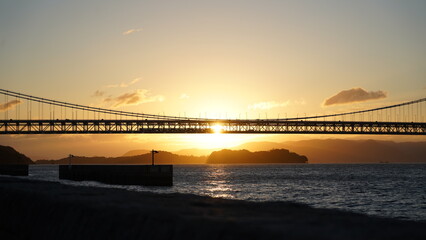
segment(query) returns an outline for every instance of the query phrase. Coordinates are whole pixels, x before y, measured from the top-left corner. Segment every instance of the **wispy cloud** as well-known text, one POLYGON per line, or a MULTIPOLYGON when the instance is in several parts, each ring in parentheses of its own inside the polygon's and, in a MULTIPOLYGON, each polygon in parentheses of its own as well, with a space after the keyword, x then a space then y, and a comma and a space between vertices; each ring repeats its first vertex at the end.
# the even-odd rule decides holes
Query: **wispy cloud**
POLYGON ((385 98, 387 97, 387 93, 383 91, 379 90, 380 91, 367 91, 361 88, 353 88, 348 90, 344 90, 329 98, 324 101, 323 105, 326 106, 341 104, 346 104, 356 102, 360 102, 378 99, 385 98))
POLYGON ((184 93, 180 95, 179 99, 186 100, 184 99, 189 99, 190 97, 188 94, 184 93))
POLYGON ((0 104, 0 111, 6 111, 10 109, 11 109, 17 105, 23 103, 19 100, 13 100, 6 103, 2 104, 0 104))
POLYGON ((95 92, 92 96, 95 97, 101 97, 105 95, 105 92, 98 90, 96 91, 95 92))
POLYGON ((128 35, 133 34, 139 32, 143 30, 142 28, 133 28, 135 29, 130 29, 123 32, 122 35, 128 35))
POLYGON ((104 102, 111 103, 114 108, 116 107, 132 105, 137 105, 145 103, 154 102, 160 102, 164 101, 164 97, 161 95, 151 95, 149 91, 144 89, 139 89, 133 92, 125 93, 117 97, 109 97, 103 100, 106 101, 104 102))
POLYGON ((114 84, 108 85, 105 87, 110 88, 125 88, 130 86, 140 81, 140 78, 136 78, 131 81, 127 83, 114 84))

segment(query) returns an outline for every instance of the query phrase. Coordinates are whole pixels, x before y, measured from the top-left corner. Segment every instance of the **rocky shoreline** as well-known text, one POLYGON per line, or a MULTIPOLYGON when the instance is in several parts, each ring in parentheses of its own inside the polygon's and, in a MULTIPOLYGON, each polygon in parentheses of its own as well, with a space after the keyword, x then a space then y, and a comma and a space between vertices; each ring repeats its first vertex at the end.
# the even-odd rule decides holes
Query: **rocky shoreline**
POLYGON ((134 192, 118 189, 70 186, 54 182, 37 181, 20 178, 0 176, 0 239, 426 239, 426 222, 405 221, 393 219, 375 217, 336 210, 312 208, 306 205, 288 202, 270 202, 258 203, 236 200, 229 200, 185 194, 158 194, 147 192, 134 192))

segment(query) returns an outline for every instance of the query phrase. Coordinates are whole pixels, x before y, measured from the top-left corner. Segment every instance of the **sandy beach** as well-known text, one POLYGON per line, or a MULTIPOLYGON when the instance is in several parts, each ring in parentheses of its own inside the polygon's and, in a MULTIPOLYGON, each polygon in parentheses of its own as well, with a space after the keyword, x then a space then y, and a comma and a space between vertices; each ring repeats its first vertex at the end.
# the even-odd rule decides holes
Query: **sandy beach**
POLYGON ((287 202, 267 202, 261 203, 205 197, 187 194, 157 194, 146 192, 133 192, 117 189, 86 187, 78 187, 52 182, 35 181, 19 178, 0 176, 0 239, 426 239, 426 222, 418 222, 374 217, 336 210, 312 208, 306 205, 287 202))

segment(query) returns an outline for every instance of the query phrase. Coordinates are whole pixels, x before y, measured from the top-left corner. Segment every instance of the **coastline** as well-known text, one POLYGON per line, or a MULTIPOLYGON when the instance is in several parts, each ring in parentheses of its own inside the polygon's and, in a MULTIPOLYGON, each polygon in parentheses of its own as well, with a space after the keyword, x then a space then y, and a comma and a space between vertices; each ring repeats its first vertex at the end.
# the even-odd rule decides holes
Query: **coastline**
POLYGON ((367 238, 382 239, 426 239, 426 222, 407 221, 370 216, 338 210, 313 208, 303 204, 287 202, 264 202, 260 203, 237 200, 230 200, 178 193, 168 194, 161 194, 146 192, 134 192, 118 189, 70 186, 54 182, 48 182, 0 176, 0 239, 7 239, 124 239, 254 239, 363 239, 367 238))

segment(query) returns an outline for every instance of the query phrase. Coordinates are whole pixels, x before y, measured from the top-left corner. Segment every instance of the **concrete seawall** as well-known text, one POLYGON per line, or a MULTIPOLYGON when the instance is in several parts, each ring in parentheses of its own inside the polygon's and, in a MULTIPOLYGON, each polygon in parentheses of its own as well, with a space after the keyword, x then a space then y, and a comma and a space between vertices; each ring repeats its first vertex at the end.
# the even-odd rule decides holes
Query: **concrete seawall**
POLYGON ((30 167, 26 164, 0 164, 0 175, 20 176, 28 176, 29 168, 30 167))
POLYGON ((97 181, 110 184, 133 185, 160 186, 173 186, 173 165, 59 165, 59 178, 77 181, 82 181, 86 180, 97 181))

